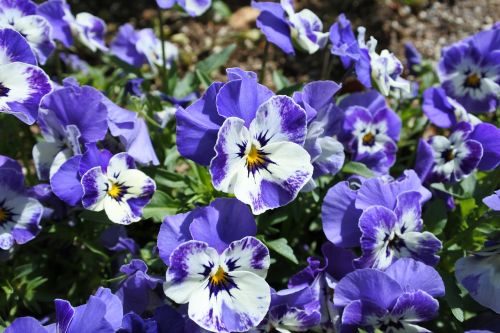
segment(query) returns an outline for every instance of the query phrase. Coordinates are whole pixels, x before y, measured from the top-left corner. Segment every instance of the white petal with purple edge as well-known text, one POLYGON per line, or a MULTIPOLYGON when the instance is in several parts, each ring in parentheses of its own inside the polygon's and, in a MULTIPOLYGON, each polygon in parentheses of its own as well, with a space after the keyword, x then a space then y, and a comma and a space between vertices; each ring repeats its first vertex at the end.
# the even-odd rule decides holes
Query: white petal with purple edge
POLYGON ((187 13, 192 16, 200 16, 210 8, 211 2, 210 0, 185 0, 185 2, 184 7, 187 13))
POLYGON ((135 164, 134 160, 131 156, 126 153, 120 153, 115 155, 110 159, 109 164, 107 168, 107 176, 113 179, 117 179, 120 177, 120 173, 127 170, 135 168, 135 164))
POLYGON ((107 216, 112 222, 120 224, 127 225, 131 223, 139 221, 141 218, 141 216, 137 216, 132 210, 130 206, 126 202, 117 200, 113 198, 106 194, 103 201, 103 206, 107 216))
MULTIPOLYGON (((208 281, 208 277, 210 273, 210 267, 218 266, 219 256, 216 250, 209 247, 207 243, 196 241, 188 241, 178 246, 172 253, 170 257, 170 265, 166 274, 166 281, 164 285, 164 291, 167 296, 179 304, 183 304, 189 302, 194 292, 200 288, 205 288, 208 281)), ((209 300, 210 297, 195 299, 195 303, 201 303, 209 300)))
POLYGON ((193 294, 189 304, 188 314, 190 318, 202 327, 208 330, 216 332, 245 332, 259 324, 267 313, 271 299, 271 293, 270 288, 264 279, 250 272, 238 271, 234 271, 231 275, 237 287, 230 290, 230 292, 222 292, 211 298, 209 289, 204 286, 199 287, 193 294))
POLYGON ((251 272, 263 278, 267 276, 267 271, 270 265, 270 260, 269 251, 263 243, 254 237, 246 237, 241 240, 233 242, 228 247, 221 256, 221 263, 225 263, 228 272, 241 271, 246 271, 251 272))
POLYGON ((117 181, 127 188, 124 196, 125 200, 131 197, 144 196, 151 196, 154 192, 156 188, 155 182, 149 177, 141 171, 136 169, 129 169, 129 170, 122 171, 117 179, 117 181))
POLYGON ((395 212, 398 218, 398 222, 397 223, 401 233, 408 231, 420 231, 422 227, 421 211, 421 207, 420 202, 422 196, 419 192, 413 191, 401 193, 397 198, 397 202, 395 212))
POLYGON ((82 176, 81 183, 83 188, 84 194, 82 200, 82 204, 84 208, 95 211, 101 211, 104 209, 104 205, 105 199, 107 195, 107 191, 110 185, 108 180, 102 172, 101 167, 99 166, 93 168, 89 170, 82 176))

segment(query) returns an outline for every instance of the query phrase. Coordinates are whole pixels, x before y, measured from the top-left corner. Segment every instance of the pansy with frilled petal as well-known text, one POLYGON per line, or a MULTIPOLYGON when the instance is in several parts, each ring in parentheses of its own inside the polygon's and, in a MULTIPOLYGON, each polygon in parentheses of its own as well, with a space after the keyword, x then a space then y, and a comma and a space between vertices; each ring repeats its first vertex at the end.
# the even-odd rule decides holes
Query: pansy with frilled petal
POLYGON ((100 166, 94 167, 87 171, 82 177, 81 182, 83 189, 82 203, 84 208, 94 211, 105 211, 109 219, 113 222, 121 224, 128 224, 139 221, 141 219, 143 207, 149 203, 156 189, 156 185, 154 181, 143 173, 135 168, 135 163, 132 157, 125 153, 119 153, 111 158, 107 167, 100 166))
POLYGON ((37 15, 36 6, 31 0, 19 0, 15 1, 9 0, 0 0, 0 28, 11 28, 19 32, 26 40, 33 51, 35 52, 40 63, 44 64, 55 48, 55 44, 52 40, 52 28, 50 24, 44 17, 37 15))
POLYGON ((159 7, 163 9, 168 9, 172 7, 176 4, 180 6, 191 16, 199 16, 206 12, 210 7, 212 3, 212 0, 156 0, 159 7))
POLYGON ((323 32, 323 25, 318 16, 308 9, 304 9, 299 12, 295 12, 293 4, 293 0, 281 0, 281 3, 263 2, 252 1, 252 7, 259 9, 261 13, 257 19, 257 26, 264 34, 269 42, 274 44, 288 54, 295 54, 294 47, 310 54, 314 53, 320 49, 325 47, 328 37, 328 33, 323 32))
POLYGON ((360 56, 361 51, 357 40, 353 32, 350 22, 342 12, 338 17, 337 22, 332 25, 329 33, 329 37, 332 44, 331 53, 340 57, 344 68, 347 68, 360 59, 361 55, 360 56))
POLYGON ((92 51, 94 52, 98 50, 105 51, 109 50, 105 44, 104 38, 106 31, 106 23, 101 19, 89 13, 84 12, 78 13, 75 17, 75 22, 72 26, 74 32, 78 37, 81 42, 92 51))
POLYGON ((64 0, 48 0, 38 5, 37 10, 37 14, 44 17, 51 25, 53 38, 61 42, 67 47, 73 46, 74 41, 71 29, 71 24, 74 20, 69 4, 64 0))
POLYGON ((387 105, 383 97, 373 90, 366 92, 353 94, 345 98, 339 105, 345 112, 345 118, 342 131, 340 138, 344 143, 351 154, 354 161, 362 162, 374 171, 380 174, 385 174, 395 162, 397 147, 396 143, 399 139, 402 124, 398 115, 391 109, 387 105))
POLYGON ((433 297, 444 296, 445 291, 443 282, 437 271, 431 267, 411 259, 406 258, 399 260, 393 264, 384 272, 373 269, 361 269, 350 273, 340 281, 335 290, 334 297, 334 305, 343 309, 341 321, 343 330, 356 332, 359 327, 370 332, 377 329, 383 332, 393 333, 416 332, 430 332, 418 324, 421 322, 431 320, 438 314, 439 302, 433 297))
POLYGON ((438 71, 442 86, 448 95, 458 101, 469 112, 477 113, 494 111, 498 105, 500 89, 500 27, 497 26, 490 29, 482 31, 473 36, 444 48, 442 52, 442 57, 439 63, 438 71))
POLYGON ((498 265, 500 261, 500 245, 498 242, 490 244, 481 251, 476 252, 469 256, 461 258, 455 263, 455 275, 457 279, 468 291, 471 297, 480 304, 493 310, 500 315, 500 286, 498 282, 500 278, 500 273, 498 270, 498 265))
POLYGON ((0 112, 12 114, 25 123, 32 124, 37 120, 39 105, 42 98, 52 90, 50 80, 43 70, 36 66, 36 59, 27 42, 19 33, 12 29, 8 28, 0 29, 0 112))
POLYGON ((244 119, 233 117, 227 118, 220 129, 215 149, 216 155, 211 162, 210 170, 215 188, 228 193, 234 193, 239 200, 251 206, 254 213, 259 214, 267 210, 285 205, 294 199, 305 184, 310 180, 313 170, 309 155, 301 145, 304 143, 306 132, 306 118, 304 110, 290 98, 285 96, 275 96, 262 104, 258 109, 254 120, 246 128, 244 119))
POLYGON ((500 211, 500 190, 497 190, 492 194, 488 196, 483 199, 483 203, 487 205, 490 209, 497 211, 500 211))
POLYGON ((21 167, 16 161, 4 156, 0 156, 0 249, 4 250, 8 250, 13 247, 15 243, 19 244, 23 244, 33 239, 39 232, 41 228, 39 224, 43 214, 43 207, 39 201, 29 196, 24 186, 24 177, 22 173, 21 167))
POLYGON ((441 243, 431 232, 422 232, 423 224, 421 217, 421 207, 420 202, 422 198, 421 194, 415 191, 408 191, 397 196, 397 202, 394 211, 382 206, 373 206, 365 210, 361 215, 359 221, 359 227, 362 233, 360 241, 363 253, 361 257, 353 262, 359 267, 368 267, 380 269, 385 269, 399 258, 410 257, 430 265, 435 265, 440 258, 435 254, 441 249, 441 243))
POLYGON ((172 253, 164 287, 165 294, 174 301, 180 304, 189 303, 188 315, 192 320, 205 329, 215 332, 244 332, 258 325, 267 313, 271 299, 271 290, 265 279, 270 263, 269 251, 260 241, 253 237, 246 237, 240 240, 232 242, 226 250, 220 254, 206 243, 192 240, 184 243, 177 247, 172 253))
POLYGON ((483 148, 480 142, 470 138, 473 128, 471 124, 464 122, 460 122, 454 128, 449 137, 438 135, 431 137, 428 141, 420 140, 417 151, 417 157, 416 170, 420 177, 430 183, 435 182, 453 182, 461 180, 473 172, 480 162, 483 155, 483 148))

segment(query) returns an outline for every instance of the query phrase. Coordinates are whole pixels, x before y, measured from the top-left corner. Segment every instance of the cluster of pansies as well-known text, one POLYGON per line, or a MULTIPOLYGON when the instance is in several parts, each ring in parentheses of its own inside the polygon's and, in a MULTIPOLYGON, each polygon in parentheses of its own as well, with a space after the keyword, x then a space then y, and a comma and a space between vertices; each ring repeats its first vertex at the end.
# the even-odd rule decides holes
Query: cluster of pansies
MULTIPOLYGON (((365 40, 366 28, 357 27, 357 36, 343 13, 327 32, 320 18, 308 9, 296 10, 292 0, 250 3, 261 12, 255 22, 266 40, 290 56, 326 49, 326 55, 338 57, 344 70, 361 84, 359 91, 348 92, 334 80, 309 81, 277 93, 259 81, 257 73, 240 68, 226 68, 226 82, 205 82, 209 75, 196 68, 196 74, 175 82, 179 86, 193 85, 191 91, 168 89, 170 77, 157 77, 175 72, 180 50, 150 28, 137 29, 129 23, 121 26, 107 44, 105 21, 88 13, 73 14, 65 0, 48 0, 38 5, 29 0, 0 0, 0 122, 13 116, 36 137, 29 159, 0 155, 0 258, 8 263, 40 238, 52 238, 58 227, 94 229, 107 225, 99 240, 83 240, 84 245, 107 259, 105 252, 113 253, 112 276, 83 304, 75 307, 67 300, 56 298, 53 311, 45 317, 0 318, 0 323, 8 322, 6 333, 299 332, 429 332, 451 324, 442 321, 454 315, 457 322, 475 317, 458 303, 464 294, 476 301, 477 327, 493 332, 500 330, 500 199, 498 166, 500 162, 499 100, 500 96, 500 27, 499 23, 444 49, 438 63, 435 83, 421 80, 421 75, 434 71, 411 44, 406 47, 408 69, 390 50, 377 51, 376 39, 365 40), (49 72, 51 61, 88 76, 94 68, 78 56, 80 48, 123 68, 112 80, 125 81, 118 96, 110 89, 49 72), (140 241, 128 236, 126 226, 142 220, 133 227, 147 231, 140 241), (282 262, 297 260, 294 250, 302 259, 302 268, 282 262), (147 227, 148 220, 162 223, 158 229, 147 227), (202 95, 194 81, 206 85, 202 95)), ((190 16, 198 16, 210 10, 210 0, 156 0, 160 9, 180 8, 190 16)), ((77 244, 85 233, 72 239, 77 244)))

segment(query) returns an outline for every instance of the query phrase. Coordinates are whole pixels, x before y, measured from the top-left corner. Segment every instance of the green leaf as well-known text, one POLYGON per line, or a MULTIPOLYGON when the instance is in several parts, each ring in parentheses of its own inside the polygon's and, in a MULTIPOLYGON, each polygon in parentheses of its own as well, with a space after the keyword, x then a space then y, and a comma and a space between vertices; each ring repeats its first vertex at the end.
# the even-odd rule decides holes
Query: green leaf
POLYGON ((291 85, 277 91, 276 95, 284 95, 291 96, 293 93, 302 89, 302 84, 298 83, 298 84, 291 85))
POLYGON ((232 13, 231 10, 228 5, 224 2, 219 0, 215 0, 212 5, 212 8, 215 13, 224 19, 229 19, 232 13))
POLYGON ((144 208, 143 213, 143 217, 146 219, 150 218, 157 222, 162 222, 165 216, 170 215, 176 214, 180 203, 169 196, 165 193, 157 190, 154 195, 150 203, 144 208))
POLYGON ((214 71, 226 64, 229 60, 230 57, 236 48, 236 44, 231 44, 220 52, 212 55, 201 61, 196 65, 196 70, 201 72, 207 75, 209 75, 214 71))
POLYGON ((461 199, 468 199, 473 197, 473 196, 477 181, 475 175, 470 175, 458 184, 449 184, 437 183, 431 184, 432 189, 433 188, 451 195, 456 198, 461 199))
POLYGON ((269 241, 265 241, 266 246, 267 246, 272 250, 284 257, 292 262, 296 264, 298 264, 298 260, 294 254, 293 250, 288 244, 287 240, 284 238, 280 238, 275 240, 269 241))
POLYGON ((343 172, 351 174, 356 174, 367 178, 371 178, 374 177, 374 174, 365 164, 351 161, 345 164, 342 170, 343 172))
POLYGON ((272 75, 273 81, 278 91, 285 89, 287 87, 291 86, 291 84, 289 80, 283 75, 282 71, 276 70, 272 72, 272 75))
POLYGON ((197 78, 204 88, 205 89, 207 89, 210 85, 212 82, 212 80, 210 78, 208 73, 196 69, 195 72, 197 78))
POLYGON ((435 198, 428 206, 423 215, 424 226, 425 226, 427 230, 436 235, 440 235, 445 227, 448 220, 447 209, 445 202, 441 199, 435 198))
POLYGON ((458 287, 455 282, 455 278, 451 274, 440 272, 444 282, 445 286, 446 293, 444 297, 450 308, 453 315, 458 321, 463 322, 464 320, 463 301, 460 295, 460 291, 458 287))

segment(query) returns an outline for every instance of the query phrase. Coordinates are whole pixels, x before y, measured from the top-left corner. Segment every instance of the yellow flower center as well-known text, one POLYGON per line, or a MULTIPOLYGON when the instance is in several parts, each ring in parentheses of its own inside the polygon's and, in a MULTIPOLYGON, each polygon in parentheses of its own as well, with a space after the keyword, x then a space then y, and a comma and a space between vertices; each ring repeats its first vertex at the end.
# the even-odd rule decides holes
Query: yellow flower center
POLYGON ((369 132, 363 136, 362 140, 364 145, 371 146, 373 146, 375 142, 375 137, 373 133, 369 132))
POLYGON ((262 155, 257 148, 253 145, 252 144, 250 151, 247 156, 247 165, 250 167, 255 166, 259 166, 263 164, 264 164, 265 161, 262 155))
POLYGON ((211 278, 210 279, 212 284, 217 285, 224 283, 225 283, 227 279, 226 274, 221 266, 219 266, 215 274, 211 276, 211 278))
POLYGON ((481 77, 475 73, 474 73, 470 75, 466 78, 466 85, 470 87, 479 87, 481 79, 481 77))
POLYGON ((0 223, 6 221, 7 219, 7 213, 4 209, 0 208, 0 223))
POLYGON ((112 182, 107 192, 108 195, 114 199, 118 199, 122 194, 122 188, 119 184, 112 182))

